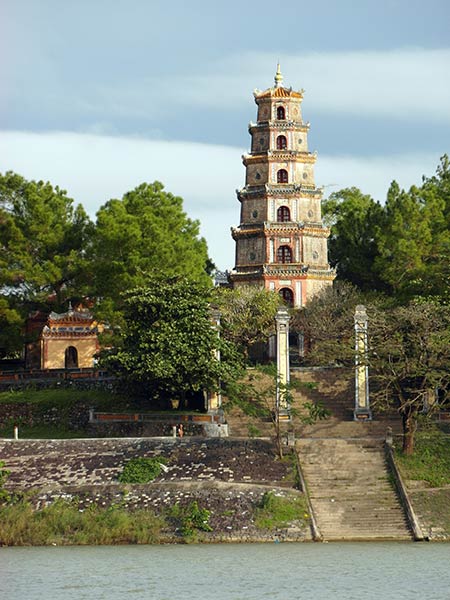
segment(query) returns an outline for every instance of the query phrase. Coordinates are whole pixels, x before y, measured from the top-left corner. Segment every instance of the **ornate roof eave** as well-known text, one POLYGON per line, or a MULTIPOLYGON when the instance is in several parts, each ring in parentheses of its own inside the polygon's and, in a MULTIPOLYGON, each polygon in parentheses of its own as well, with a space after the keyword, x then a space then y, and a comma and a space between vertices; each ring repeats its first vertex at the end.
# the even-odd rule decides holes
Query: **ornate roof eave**
POLYGON ((308 196, 321 197, 323 193, 322 188, 318 188, 314 186, 309 186, 306 184, 264 184, 266 185, 254 186, 246 186, 235 191, 240 202, 243 198, 254 197, 281 196, 285 197, 308 196))
POLYGON ((48 322, 52 321, 60 323, 65 322, 69 323, 80 322, 93 321, 93 315, 88 312, 69 311, 65 313, 61 313, 51 312, 48 318, 48 322))
POLYGON ((303 99, 304 90, 295 91, 291 88, 279 87, 273 87, 263 91, 255 89, 253 93, 256 103, 258 103, 258 100, 269 98, 292 98, 303 99))
POLYGON ((246 154, 241 156, 244 167, 251 163, 272 162, 280 162, 293 161, 301 163, 311 164, 315 164, 317 157, 317 152, 283 151, 274 151, 276 150, 258 154, 246 154))

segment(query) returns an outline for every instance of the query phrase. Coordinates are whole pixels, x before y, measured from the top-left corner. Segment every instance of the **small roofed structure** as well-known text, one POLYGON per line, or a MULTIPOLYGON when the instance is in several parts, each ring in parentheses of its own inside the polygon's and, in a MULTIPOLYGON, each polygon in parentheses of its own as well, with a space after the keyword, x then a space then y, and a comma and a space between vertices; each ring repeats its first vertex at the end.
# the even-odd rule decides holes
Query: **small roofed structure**
POLYGON ((69 310, 64 313, 51 312, 44 322, 40 313, 31 316, 27 324, 28 332, 38 336, 35 340, 26 344, 25 365, 27 369, 59 369, 92 368, 95 364, 95 356, 100 349, 98 337, 99 327, 91 312, 78 306, 74 311, 69 303, 69 310))

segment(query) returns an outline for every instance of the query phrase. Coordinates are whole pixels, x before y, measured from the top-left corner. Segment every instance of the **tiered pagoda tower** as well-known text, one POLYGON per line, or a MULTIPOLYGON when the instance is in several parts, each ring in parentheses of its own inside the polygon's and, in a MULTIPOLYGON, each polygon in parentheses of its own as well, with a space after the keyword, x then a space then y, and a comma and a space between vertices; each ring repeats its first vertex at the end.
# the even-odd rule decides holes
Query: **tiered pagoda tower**
POLYGON ((275 81, 275 86, 264 91, 255 90, 254 95, 258 107, 257 122, 248 124, 251 137, 251 153, 242 157, 246 170, 246 184, 236 193, 241 204, 240 226, 232 229, 232 236, 236 243, 236 265, 231 274, 233 286, 260 285, 280 293, 289 305, 299 307, 303 305, 323 287, 332 283, 335 275, 328 262, 327 253, 327 240, 330 230, 322 224, 321 203, 322 191, 316 187, 314 180, 314 166, 317 154, 309 152, 307 138, 309 124, 302 121, 301 105, 304 90, 296 91, 282 86, 283 78, 278 65, 275 81))

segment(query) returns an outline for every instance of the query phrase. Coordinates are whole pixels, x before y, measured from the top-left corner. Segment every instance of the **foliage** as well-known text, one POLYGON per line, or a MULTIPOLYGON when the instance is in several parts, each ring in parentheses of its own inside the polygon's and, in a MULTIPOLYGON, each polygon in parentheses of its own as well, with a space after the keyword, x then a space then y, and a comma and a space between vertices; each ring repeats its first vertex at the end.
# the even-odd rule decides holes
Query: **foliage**
POLYGON ((293 522, 298 521, 305 522, 309 517, 304 496, 295 496, 289 495, 288 497, 276 495, 274 492, 266 492, 255 512, 255 524, 260 529, 273 529, 286 527, 293 522))
POLYGON ((381 206, 356 188, 345 189, 333 194, 324 203, 324 220, 331 225, 331 235, 329 245, 331 263, 337 267, 338 277, 353 283, 363 290, 376 290, 386 292, 403 304, 416 297, 433 297, 449 301, 450 279, 450 163, 448 156, 444 154, 433 178, 423 178, 422 186, 412 186, 408 191, 404 190, 394 181, 389 188, 385 205, 381 206))
POLYGON ((166 462, 166 458, 158 456, 150 458, 140 457, 131 459, 126 463, 121 474, 119 475, 118 479, 121 483, 138 484, 144 484, 152 481, 161 474, 162 467, 166 462))
POLYGON ((31 181, 11 172, 0 176, 0 226, 2 234, 2 251, 0 261, 0 285, 7 286, 10 295, 20 297, 30 307, 48 306, 49 297, 56 308, 63 306, 67 299, 82 294, 87 283, 89 242, 92 232, 92 224, 81 205, 74 207, 72 198, 68 198, 65 191, 48 183, 31 181))
POLYGON ((328 244, 330 264, 336 267, 338 278, 348 281, 357 286, 362 290, 383 289, 383 285, 374 269, 374 262, 379 253, 375 232, 380 222, 383 210, 380 204, 367 195, 363 194, 358 188, 353 187, 340 190, 332 194, 323 204, 324 222, 331 227, 331 233, 328 244))
POLYGON ((126 325, 122 335, 121 346, 103 358, 101 363, 129 384, 141 389, 146 394, 157 397, 185 398, 188 393, 217 390, 220 378, 226 383, 228 379, 232 379, 239 368, 239 359, 230 344, 220 338, 211 321, 209 305, 209 288, 183 277, 163 278, 152 276, 147 287, 134 289, 127 295, 125 311, 126 325))
POLYGON ((396 406, 402 418, 404 435, 404 452, 410 455, 414 449, 414 437, 419 413, 426 408, 430 415, 440 407, 434 393, 439 390, 441 402, 449 398, 450 390, 450 373, 448 367, 450 363, 450 307, 440 306, 431 302, 413 302, 406 306, 393 308, 389 311, 373 310, 369 316, 371 326, 369 364, 373 384, 371 392, 374 404, 383 407, 396 406))
POLYGON ((23 342, 21 328, 23 324, 23 320, 17 307, 13 307, 13 302, 5 296, 0 295, 0 358, 20 356, 20 351, 23 346, 23 342))
POLYGON ((222 335, 235 344, 247 359, 249 347, 258 342, 267 342, 269 336, 275 332, 274 319, 281 300, 277 293, 253 286, 241 286, 235 289, 221 288, 216 288, 213 302, 220 308, 222 335))
POLYGON ((426 481, 430 486, 435 487, 450 485, 450 436, 434 428, 418 432, 416 436, 415 454, 409 456, 397 450, 396 459, 402 472, 402 476, 406 479, 413 480, 426 481))
POLYGON ((60 500, 36 512, 28 501, 24 501, 0 507, 0 545, 10 546, 33 545, 90 545, 135 543, 144 544, 159 542, 164 520, 148 510, 143 509, 129 512, 119 507, 101 508, 93 503, 88 509, 80 510, 75 502, 60 500))
MULTIPOLYGON (((429 405, 430 414, 439 407, 439 402, 428 402, 435 390, 439 390, 441 402, 445 401, 450 392, 450 375, 448 367, 450 360, 450 307, 429 301, 411 302, 405 306, 393 306, 380 297, 367 301, 369 344, 368 362, 371 386, 371 401, 374 406, 383 409, 395 407, 403 419, 405 452, 412 453, 417 417, 425 405, 429 405)), ((343 302, 339 305, 339 288, 325 290, 308 304, 297 317, 304 326, 312 342, 312 357, 324 364, 339 364, 353 370, 355 357, 354 344, 354 309, 363 299, 360 294, 350 289, 344 293, 343 302)))
POLYGON ((205 239, 199 237, 199 222, 189 219, 183 209, 183 199, 165 191, 163 186, 159 181, 151 184, 144 183, 125 194, 121 200, 112 199, 98 210, 93 248, 93 261, 95 265, 95 286, 96 296, 102 299, 96 309, 98 316, 115 327, 123 325, 122 317, 123 299, 122 292, 141 286, 148 286, 152 284, 151 276, 155 273, 163 273, 168 279, 183 276, 187 276, 206 285, 210 282, 209 274, 212 264, 208 257, 205 239))
POLYGON ((292 327, 301 332, 310 343, 310 349, 304 361, 314 365, 335 363, 345 367, 354 367, 354 317, 355 307, 360 304, 378 305, 383 302, 382 296, 365 295, 354 286, 344 281, 336 281, 333 286, 327 287, 311 299, 305 307, 294 312, 292 319, 292 327))
POLYGON ((5 462, 0 460, 0 503, 9 501, 10 495, 8 491, 3 488, 10 474, 9 470, 4 468, 5 466, 5 462))
MULTIPOLYGON (((293 391, 301 388, 306 384, 294 380, 287 384, 279 382, 275 364, 259 365, 253 372, 248 372, 246 376, 234 382, 227 388, 227 400, 225 406, 228 410, 234 406, 238 406, 246 415, 253 417, 270 421, 273 425, 277 454, 280 459, 283 457, 282 428, 283 417, 289 414, 305 424, 310 424, 328 417, 330 413, 320 405, 305 403, 299 408, 293 407, 293 391)), ((254 433, 256 428, 249 430, 249 434, 254 433)))
POLYGON ((199 532, 211 532, 212 528, 209 523, 211 513, 206 509, 199 506, 196 500, 185 506, 181 506, 179 503, 175 504, 169 512, 169 516, 179 522, 182 535, 189 541, 194 539, 199 532))

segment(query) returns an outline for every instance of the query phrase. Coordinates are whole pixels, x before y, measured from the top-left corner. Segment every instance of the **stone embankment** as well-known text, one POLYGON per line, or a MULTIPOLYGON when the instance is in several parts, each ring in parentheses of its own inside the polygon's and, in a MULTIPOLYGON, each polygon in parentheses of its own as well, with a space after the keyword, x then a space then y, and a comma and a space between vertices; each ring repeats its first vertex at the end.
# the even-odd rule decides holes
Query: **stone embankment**
POLYGON ((35 506, 40 508, 60 498, 77 501, 80 510, 84 510, 94 503, 100 506, 120 505, 131 510, 135 508, 150 508, 159 514, 177 504, 185 506, 194 501, 211 512, 210 524, 214 532, 204 535, 206 541, 302 541, 311 539, 309 526, 300 521, 280 530, 262 531, 256 527, 254 520, 255 509, 268 491, 283 496, 298 496, 303 494, 294 488, 292 462, 275 460, 273 447, 269 441, 261 440, 151 438, 133 438, 129 439, 45 440, 0 440, 0 455, 11 472, 7 485, 10 490, 28 490, 35 506), (118 476, 130 458, 163 456, 167 462, 167 470, 148 485, 127 485, 119 483, 118 476))

